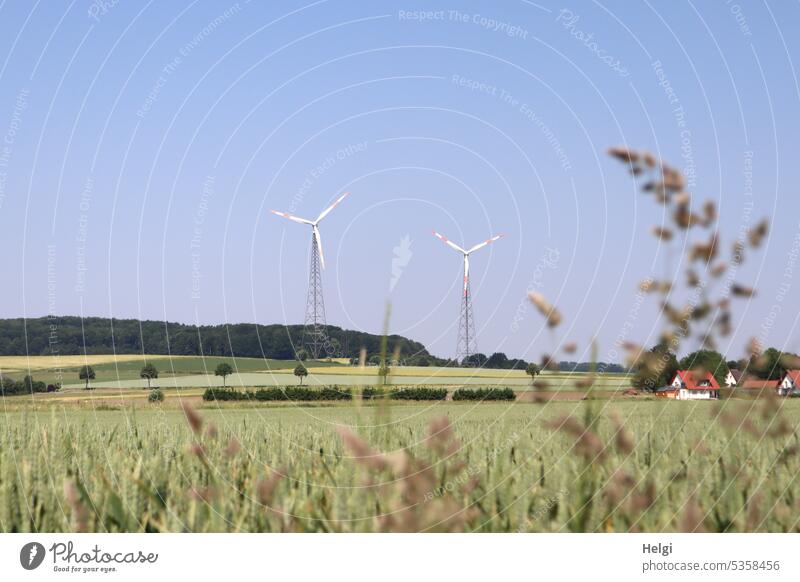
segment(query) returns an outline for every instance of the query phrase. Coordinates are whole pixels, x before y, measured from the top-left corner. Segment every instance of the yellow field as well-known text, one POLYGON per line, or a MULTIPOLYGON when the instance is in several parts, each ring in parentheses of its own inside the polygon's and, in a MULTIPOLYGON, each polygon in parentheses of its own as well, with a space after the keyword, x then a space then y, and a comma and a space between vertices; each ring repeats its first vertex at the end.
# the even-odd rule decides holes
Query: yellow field
POLYGON ((144 359, 179 359, 193 356, 147 355, 133 354, 123 354, 117 355, 107 354, 105 355, 75 355, 53 356, 0 356, 0 371, 7 372, 14 372, 30 370, 48 370, 58 367, 69 368, 87 365, 94 366, 104 364, 137 361, 144 359))
MULTIPOLYGON (((413 366, 401 367, 391 367, 390 373, 392 377, 403 376, 455 377, 487 377, 496 378, 500 377, 521 378, 526 378, 525 370, 508 370, 464 368, 420 367, 413 366)), ((357 367, 349 366, 340 368, 332 368, 308 367, 309 374, 343 375, 352 376, 378 376, 378 366, 357 367)), ((285 373, 293 373, 288 368, 285 373)))

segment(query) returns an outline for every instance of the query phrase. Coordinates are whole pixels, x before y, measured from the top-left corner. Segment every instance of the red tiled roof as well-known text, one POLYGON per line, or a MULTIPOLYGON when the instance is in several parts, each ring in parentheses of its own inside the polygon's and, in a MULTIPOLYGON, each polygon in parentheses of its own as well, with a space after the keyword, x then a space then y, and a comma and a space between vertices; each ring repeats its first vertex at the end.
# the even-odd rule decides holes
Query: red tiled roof
POLYGON ((795 369, 793 370, 787 370, 785 374, 785 378, 787 375, 796 385, 800 385, 800 370, 795 369))
POLYGON ((695 390, 704 390, 713 389, 717 390, 720 388, 714 376, 709 371, 704 374, 690 370, 679 370, 676 375, 681 378, 686 389, 695 390), (711 386, 702 386, 698 384, 704 380, 708 380, 711 386))
POLYGON ((780 381, 778 380, 747 379, 746 379, 737 388, 746 389, 770 389, 774 390, 778 388, 780 381))

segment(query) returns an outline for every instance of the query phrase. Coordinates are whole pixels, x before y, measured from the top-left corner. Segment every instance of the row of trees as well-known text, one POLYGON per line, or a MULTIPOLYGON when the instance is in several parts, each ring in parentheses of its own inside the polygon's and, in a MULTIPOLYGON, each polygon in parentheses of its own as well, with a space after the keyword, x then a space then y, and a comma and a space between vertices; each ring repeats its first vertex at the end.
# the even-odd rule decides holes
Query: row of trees
MULTIPOLYGON (((4 394, 11 394, 41 392, 58 390, 60 386, 47 385, 43 382, 35 382, 31 376, 27 376, 21 381, 17 382, 9 377, 0 375, 0 387, 4 394)), ((147 363, 141 369, 139 374, 140 378, 147 380, 147 388, 151 390, 151 380, 159 378, 159 371, 153 363, 147 363)), ((85 382, 85 389, 90 391, 91 387, 90 381, 95 380, 97 375, 93 367, 89 365, 84 365, 79 370, 78 377, 85 382)), ((233 367, 226 362, 221 362, 215 369, 215 375, 223 378, 223 387, 227 387, 226 382, 227 376, 231 375, 234 371, 233 367)), ((300 386, 309 374, 308 369, 300 362, 294 369, 294 375, 299 378, 300 386)), ((383 384, 387 383, 391 368, 389 364, 384 362, 379 367, 378 374, 383 380, 383 384)), ((538 365, 532 363, 527 365, 526 372, 533 379, 542 371, 538 365)))
MULTIPOLYGON (((147 380, 147 388, 151 389, 151 380, 159 378, 159 372, 155 365, 151 363, 147 363, 142 368, 139 373, 140 378, 147 380)), ((96 380, 96 373, 92 366, 86 365, 79 369, 79 379, 85 381, 85 389, 90 390, 90 380, 96 380)), ((215 368, 215 375, 223 377, 223 385, 226 386, 226 378, 234 372, 233 367, 226 362, 222 362, 215 368)))
POLYGON ((496 352, 487 357, 483 353, 474 354, 464 359, 461 363, 462 366, 467 367, 497 369, 525 369, 529 363, 524 360, 510 358, 504 353, 500 352, 496 352))
MULTIPOLYGON (((504 353, 500 352, 496 352, 489 356, 479 353, 464 359, 461 365, 465 367, 470 367, 494 369, 526 369, 530 364, 523 359, 510 358, 504 353)), ((558 371, 568 372, 588 372, 592 367, 602 370, 607 373, 627 373, 628 369, 618 364, 612 363, 598 362, 594 364, 587 362, 563 361, 557 364, 558 371)))

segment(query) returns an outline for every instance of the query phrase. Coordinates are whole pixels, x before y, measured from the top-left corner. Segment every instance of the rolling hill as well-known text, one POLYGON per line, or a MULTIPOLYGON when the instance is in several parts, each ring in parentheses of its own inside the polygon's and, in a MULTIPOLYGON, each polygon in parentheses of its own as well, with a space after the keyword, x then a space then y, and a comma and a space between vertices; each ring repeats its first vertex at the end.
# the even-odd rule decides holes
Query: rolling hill
MULTIPOLYGON (((200 326, 171 322, 130 319, 115 319, 92 317, 61 316, 55 317, 0 319, 0 355, 47 355, 58 353, 62 355, 87 354, 156 354, 252 357, 285 360, 294 359, 302 339, 303 325, 260 325, 245 323, 200 326)), ((358 357, 362 348, 366 348, 370 357, 380 354, 382 336, 327 325, 326 332, 331 341, 332 357, 345 358, 358 357)), ((418 364, 440 365, 446 361, 430 355, 421 343, 396 335, 387 337, 390 352, 399 347, 402 355, 418 364)))

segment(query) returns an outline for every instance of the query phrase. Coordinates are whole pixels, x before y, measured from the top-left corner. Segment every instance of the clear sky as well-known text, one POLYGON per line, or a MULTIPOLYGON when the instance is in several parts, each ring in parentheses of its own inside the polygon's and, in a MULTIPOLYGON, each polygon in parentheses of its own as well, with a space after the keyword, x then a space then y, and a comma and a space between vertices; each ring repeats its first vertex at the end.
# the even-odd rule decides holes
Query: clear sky
POLYGON ((449 356, 455 352, 461 263, 458 255, 431 236, 433 227, 464 246, 503 232, 505 238, 472 257, 473 290, 479 350, 533 359, 560 341, 578 341, 583 361, 590 338, 597 337, 600 359, 612 359, 617 338, 650 344, 660 328, 654 298, 637 299, 637 282, 664 273, 650 227, 661 220, 660 207, 635 189, 624 167, 606 156, 607 147, 620 144, 651 150, 693 176, 695 198, 718 201, 726 248, 750 218, 773 217, 769 243, 737 273, 737 280, 760 291, 750 303, 737 302, 731 355, 738 356, 750 336, 797 352, 800 348, 797 314, 800 282, 792 279, 800 222, 798 143, 800 136, 798 72, 800 6, 793 2, 489 2, 133 2, 125 0, 50 2, 0 1, 0 234, 4 259, 0 317, 35 317, 53 313, 196 322, 301 323, 304 316, 310 229, 272 216, 271 207, 312 219, 344 190, 352 193, 321 225, 328 266, 324 274, 328 323, 378 333, 387 301, 392 303, 391 330, 421 341, 435 354, 449 356), (528 289, 540 290, 564 312, 564 323, 552 334, 524 300, 528 289))

